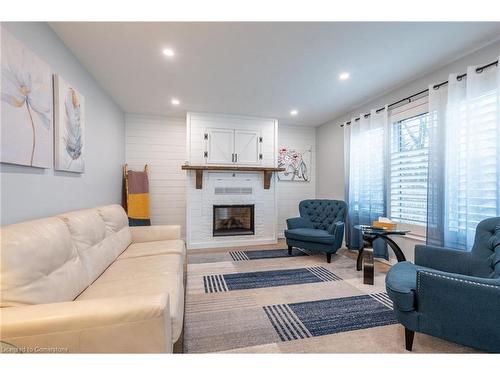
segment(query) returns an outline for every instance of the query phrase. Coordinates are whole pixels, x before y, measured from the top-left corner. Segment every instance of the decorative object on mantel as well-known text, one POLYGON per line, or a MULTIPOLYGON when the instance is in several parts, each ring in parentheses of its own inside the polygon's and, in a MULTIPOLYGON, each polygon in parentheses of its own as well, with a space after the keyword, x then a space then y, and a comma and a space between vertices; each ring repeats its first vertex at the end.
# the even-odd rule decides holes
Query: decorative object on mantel
POLYGON ((55 168, 57 170, 81 173, 84 173, 84 140, 85 118, 85 99, 79 92, 58 75, 54 75, 54 104, 55 112, 54 116, 55 168))
POLYGON ((184 165, 180 168, 183 170, 194 170, 196 173, 196 189, 202 189, 203 171, 226 171, 249 172, 262 172, 264 179, 264 189, 270 189, 271 177, 274 172, 280 172, 285 170, 284 168, 268 167, 256 167, 234 166, 196 166, 184 165))
POLYGON ((289 148, 280 148, 278 155, 278 166, 285 169, 283 172, 278 173, 278 179, 281 181, 289 181, 310 182, 310 175, 309 171, 310 169, 312 148, 304 151, 299 151, 289 148))
POLYGON ((129 226, 147 226, 151 225, 150 216, 149 187, 148 177, 149 173, 148 165, 146 164, 143 171, 136 171, 128 170, 128 166, 126 163, 123 168, 124 182, 126 199, 124 200, 125 206, 129 220, 129 226))
POLYGON ((1 32, 1 68, 2 72, 1 89, 1 162, 43 168, 51 168, 53 161, 53 153, 52 149, 53 135, 52 121, 53 112, 52 77, 51 68, 36 55, 3 28, 1 32))

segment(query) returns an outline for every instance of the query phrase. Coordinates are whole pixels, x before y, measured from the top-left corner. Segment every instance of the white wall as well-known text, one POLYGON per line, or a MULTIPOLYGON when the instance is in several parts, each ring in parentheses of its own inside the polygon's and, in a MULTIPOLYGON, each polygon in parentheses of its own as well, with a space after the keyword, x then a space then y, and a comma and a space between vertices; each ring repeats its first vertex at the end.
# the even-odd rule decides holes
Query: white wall
POLYGON ((185 119, 127 114, 125 119, 126 123, 126 161, 130 170, 143 170, 145 164, 149 165, 150 174, 149 178, 150 188, 151 216, 152 224, 182 224, 182 231, 184 237, 184 230, 186 203, 186 172, 180 169, 186 160, 186 123, 185 119))
MULTIPOLYGON (((344 164, 343 129, 338 125, 362 113, 367 113, 373 108, 379 108, 427 88, 431 84, 439 83, 447 80, 450 73, 464 73, 469 65, 481 65, 489 63, 497 59, 500 54, 500 41, 498 41, 467 55, 462 58, 409 83, 403 85, 397 89, 379 96, 367 103, 363 103, 349 111, 342 116, 316 128, 317 154, 317 171, 318 179, 316 188, 317 198, 337 198, 344 199, 344 164)), ((423 242, 410 239, 398 239, 408 258, 413 259, 414 244, 423 242)))
POLYGON ((343 129, 335 121, 316 128, 316 174, 317 178, 316 187, 316 194, 317 198, 326 199, 335 199, 344 200, 344 148, 343 129))
POLYGON ((315 128, 311 127, 304 127, 280 125, 278 128, 278 148, 286 147, 298 150, 298 151, 311 149, 312 153, 311 157, 310 174, 311 178, 309 182, 277 181, 278 212, 278 237, 284 237, 283 231, 286 227, 286 219, 289 218, 299 216, 298 205, 301 200, 306 199, 314 199, 316 196, 316 143, 315 128))
POLYGON ((85 164, 85 174, 79 174, 5 164, 1 164, 1 225, 52 215, 66 211, 114 203, 121 203, 122 165, 125 153, 125 132, 123 112, 85 69, 46 23, 23 22, 21 23, 2 23, 1 27, 4 28, 47 63, 55 74, 59 74, 78 89, 86 99, 85 164))

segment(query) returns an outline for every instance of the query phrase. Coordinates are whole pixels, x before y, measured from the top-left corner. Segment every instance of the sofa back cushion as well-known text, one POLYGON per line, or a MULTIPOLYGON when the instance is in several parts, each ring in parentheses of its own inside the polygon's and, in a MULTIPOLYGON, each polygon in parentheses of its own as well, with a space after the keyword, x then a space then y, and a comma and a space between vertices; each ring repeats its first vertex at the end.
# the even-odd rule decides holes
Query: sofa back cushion
POLYGON ((311 199, 307 200, 304 200, 299 203, 300 216, 308 219, 312 223, 314 228, 317 229, 327 230, 334 223, 340 221, 345 222, 347 211, 347 205, 344 201, 338 200, 311 199))
POLYGON ((2 228, 0 238, 1 243, 0 254, 0 306, 5 307, 34 304, 69 301, 73 300, 94 281, 99 277, 102 273, 132 242, 126 213, 120 205, 111 205, 91 209, 71 212, 48 218, 10 225, 2 228))
POLYGON ((99 207, 97 209, 105 225, 106 231, 106 239, 112 246, 117 258, 125 250, 126 250, 132 241, 132 235, 129 227, 127 215, 124 210, 120 205, 110 205, 99 207))
POLYGON ((54 217, 5 226, 1 229, 0 272, 0 299, 1 307, 5 307, 67 301, 71 301, 83 291, 90 283, 87 271, 78 253, 70 232, 64 222, 54 217))
POLYGON ((126 215, 123 209, 117 205, 112 205, 91 209, 69 212, 58 216, 67 226, 72 238, 75 247, 86 269, 90 282, 96 280, 104 271, 131 243, 131 235, 126 222, 126 215))

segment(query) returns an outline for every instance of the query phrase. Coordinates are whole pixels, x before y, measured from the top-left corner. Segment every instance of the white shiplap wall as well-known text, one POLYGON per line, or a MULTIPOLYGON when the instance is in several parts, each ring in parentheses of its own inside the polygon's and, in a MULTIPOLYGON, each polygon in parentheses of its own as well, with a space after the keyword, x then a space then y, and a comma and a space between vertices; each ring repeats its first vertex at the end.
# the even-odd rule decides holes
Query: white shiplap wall
POLYGON ((283 237, 283 232, 286 227, 286 219, 289 218, 299 216, 298 207, 299 202, 304 199, 314 199, 316 194, 315 192, 316 188, 316 153, 315 146, 316 142, 315 127, 303 127, 279 125, 278 130, 278 148, 285 147, 295 149, 298 151, 311 148, 312 152, 311 159, 311 164, 309 167, 311 178, 310 182, 277 181, 278 221, 278 237, 283 237))
POLYGON ((186 173, 180 169, 186 160, 186 123, 185 119, 140 115, 127 114, 125 118, 126 126, 126 159, 129 169, 136 170, 142 170, 145 164, 149 164, 150 172, 150 195, 152 224, 181 224, 183 237, 185 232, 186 190, 186 173))

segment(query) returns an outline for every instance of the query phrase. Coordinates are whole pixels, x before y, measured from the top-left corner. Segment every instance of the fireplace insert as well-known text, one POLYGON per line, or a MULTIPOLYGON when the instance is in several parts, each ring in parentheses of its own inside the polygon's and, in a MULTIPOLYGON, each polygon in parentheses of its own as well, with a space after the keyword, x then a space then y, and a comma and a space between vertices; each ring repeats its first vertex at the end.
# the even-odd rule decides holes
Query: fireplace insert
POLYGON ((255 235, 254 224, 254 204, 250 205, 213 205, 213 236, 230 236, 251 235, 255 235))

